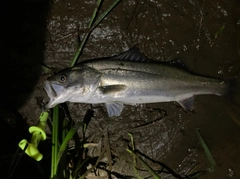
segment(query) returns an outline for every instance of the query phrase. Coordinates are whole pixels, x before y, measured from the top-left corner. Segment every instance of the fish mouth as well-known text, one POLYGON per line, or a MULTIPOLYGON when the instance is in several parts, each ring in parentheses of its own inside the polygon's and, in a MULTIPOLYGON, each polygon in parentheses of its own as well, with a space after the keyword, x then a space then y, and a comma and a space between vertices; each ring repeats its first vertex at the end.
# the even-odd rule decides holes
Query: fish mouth
POLYGON ((52 83, 51 84, 48 80, 44 82, 44 88, 50 100, 49 101, 45 106, 47 108, 52 108, 61 102, 59 102, 59 97, 60 97, 64 90, 64 87, 60 85, 52 83))

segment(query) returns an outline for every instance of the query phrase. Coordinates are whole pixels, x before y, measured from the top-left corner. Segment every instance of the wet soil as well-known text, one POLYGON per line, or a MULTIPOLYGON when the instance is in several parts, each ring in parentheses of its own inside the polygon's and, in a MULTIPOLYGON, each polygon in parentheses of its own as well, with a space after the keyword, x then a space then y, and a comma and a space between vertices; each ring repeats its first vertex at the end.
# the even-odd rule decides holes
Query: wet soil
MULTIPOLYGON (((133 106, 126 105, 121 117, 107 118, 106 108, 102 107, 94 108, 90 105, 68 103, 70 114, 75 122, 82 121, 88 109, 93 109, 94 115, 90 121, 86 133, 89 142, 96 143, 104 143, 108 138, 113 160, 112 173, 117 173, 116 178, 123 178, 127 176, 135 176, 132 163, 132 157, 126 152, 126 148, 131 145, 128 133, 133 135, 136 150, 142 155, 144 160, 155 170, 160 171, 161 167, 160 162, 164 163, 178 174, 183 176, 195 172, 208 169, 210 165, 194 130, 198 129, 214 158, 216 165, 215 171, 200 178, 240 178, 240 121, 240 95, 236 90, 231 101, 221 97, 208 95, 195 97, 195 113, 187 113, 176 103, 172 102, 133 106)), ((190 70, 198 74, 223 79, 228 79, 239 75, 240 69, 240 4, 238 0, 227 2, 222 0, 204 1, 193 0, 171 1, 138 0, 134 1, 121 1, 113 11, 94 30, 88 40, 79 61, 115 55, 137 45, 146 56, 157 61, 170 61, 176 59, 183 61, 190 70), (218 30, 224 26, 223 31, 218 30)), ((4 88, 0 90, 5 95, 1 105, 3 109, 14 116, 3 115, 4 125, 8 125, 12 129, 18 128, 16 114, 27 123, 21 122, 21 130, 24 134, 19 137, 14 136, 6 139, 5 145, 14 138, 15 142, 22 139, 28 126, 37 124, 41 108, 40 102, 46 95, 43 89, 42 82, 50 75, 41 73, 41 64, 57 71, 69 66, 79 43, 86 33, 88 24, 95 6, 96 1, 79 1, 75 0, 63 1, 55 0, 50 3, 43 1, 27 1, 20 5, 23 10, 27 3, 28 7, 24 13, 16 7, 16 14, 22 15, 8 21, 8 26, 5 33, 10 35, 6 38, 4 59, 11 59, 11 67, 4 71, 4 88)), ((143 166, 138 162, 139 175, 146 178, 150 176, 143 166)), ((101 7, 100 14, 109 7, 112 1, 106 0, 101 7)), ((88 152, 93 156, 99 156, 98 148, 93 148, 88 152)), ((163 173, 161 178, 177 178, 171 175, 163 173)), ((4 60, 3 67, 8 67, 9 60, 4 60)), ((101 176, 108 175, 102 171, 98 170, 101 176)), ((49 154, 45 154, 46 160, 50 158, 50 146, 49 154)), ((240 81, 238 76, 237 81, 238 87, 240 81)), ((12 150, 7 154, 14 154, 12 150)))

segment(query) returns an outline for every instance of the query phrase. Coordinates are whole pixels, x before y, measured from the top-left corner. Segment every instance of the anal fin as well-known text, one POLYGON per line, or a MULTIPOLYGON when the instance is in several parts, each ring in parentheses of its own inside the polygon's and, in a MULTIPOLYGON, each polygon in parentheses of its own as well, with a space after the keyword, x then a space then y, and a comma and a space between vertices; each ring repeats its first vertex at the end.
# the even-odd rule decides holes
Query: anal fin
POLYGON ((192 96, 192 97, 184 99, 177 101, 184 109, 186 111, 193 111, 194 109, 194 96, 192 96))

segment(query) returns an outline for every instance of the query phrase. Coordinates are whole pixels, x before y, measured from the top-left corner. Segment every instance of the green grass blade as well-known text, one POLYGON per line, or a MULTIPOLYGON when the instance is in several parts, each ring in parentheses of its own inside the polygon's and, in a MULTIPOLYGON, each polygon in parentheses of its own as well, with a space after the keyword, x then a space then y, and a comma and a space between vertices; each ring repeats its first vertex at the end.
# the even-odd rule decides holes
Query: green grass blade
POLYGON ((51 177, 52 179, 55 175, 56 177, 57 169, 57 162, 58 146, 58 136, 59 120, 59 107, 58 105, 53 108, 53 122, 52 139, 52 155, 51 172, 51 177))
POLYGON ((43 71, 46 75, 46 73, 51 73, 53 71, 51 69, 43 65, 39 65, 41 66, 42 73, 43 71))
POLYGON ((80 163, 80 160, 76 166, 75 170, 73 172, 73 176, 72 174, 73 178, 77 178, 78 171, 82 168, 84 164, 88 162, 91 158, 92 157, 87 156, 86 159, 85 159, 82 161, 80 163))
POLYGON ((64 141, 65 138, 69 129, 68 128, 68 119, 67 121, 66 119, 62 121, 62 133, 61 131, 62 136, 62 140, 60 141, 64 141))
POLYGON ((215 160, 214 160, 212 155, 209 149, 204 141, 202 137, 196 128, 195 127, 195 132, 199 141, 201 146, 203 147, 205 155, 206 155, 209 162, 211 166, 208 170, 209 172, 213 172, 215 168, 216 165, 215 160))
POLYGON ((103 0, 98 0, 96 4, 96 8, 95 8, 91 19, 88 27, 91 28, 92 25, 94 20, 95 20, 99 7, 102 1, 103 0))
POLYGON ((161 179, 161 177, 157 175, 151 167, 146 163, 137 155, 131 150, 130 149, 126 149, 127 151, 128 152, 140 161, 143 165, 154 178, 155 179, 161 179))
POLYGON ((64 152, 68 145, 68 143, 72 138, 79 128, 80 127, 83 125, 85 125, 84 123, 80 122, 78 123, 73 127, 71 128, 69 132, 68 132, 61 145, 57 156, 57 166, 64 152))
MULTIPOLYGON (((121 0, 117 0, 103 13, 91 27, 85 36, 78 49, 77 48, 77 52, 76 52, 74 57, 70 64, 70 67, 73 67, 76 63, 82 51, 83 47, 84 47, 89 36, 94 29, 107 15, 120 1, 121 0)), ((93 14, 92 18, 95 17, 93 14)))
POLYGON ((222 34, 225 27, 225 25, 221 26, 223 27, 220 27, 214 35, 215 39, 216 38, 221 34, 222 34))
POLYGON ((113 9, 121 0, 115 0, 115 2, 103 13, 91 27, 90 31, 91 29, 91 31, 104 19, 113 9))
POLYGON ((103 153, 102 151, 98 158, 95 164, 89 169, 81 176, 80 175, 79 179, 85 179, 86 176, 94 169, 95 169, 103 157, 105 152, 104 150, 103 153))
MULTIPOLYGON (((133 167, 135 175, 138 179, 143 179, 139 174, 137 168, 137 160, 135 156, 133 154, 133 167)), ((128 134, 130 138, 132 150, 133 152, 135 149, 133 135, 130 133, 128 133, 128 134)))
POLYGON ((132 148, 133 152, 135 149, 133 137, 131 133, 128 133, 129 136, 131 141, 132 148))

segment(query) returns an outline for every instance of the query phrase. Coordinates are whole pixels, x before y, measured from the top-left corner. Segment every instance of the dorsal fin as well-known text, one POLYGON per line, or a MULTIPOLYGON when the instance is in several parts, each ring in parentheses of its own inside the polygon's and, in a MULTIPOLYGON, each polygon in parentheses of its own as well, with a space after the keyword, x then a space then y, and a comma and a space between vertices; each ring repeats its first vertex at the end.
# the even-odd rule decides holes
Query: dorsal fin
POLYGON ((140 52, 138 48, 135 46, 133 47, 127 51, 124 52, 115 56, 111 57, 111 59, 126 60, 134 61, 143 62, 152 62, 153 60, 147 58, 144 54, 140 52))

